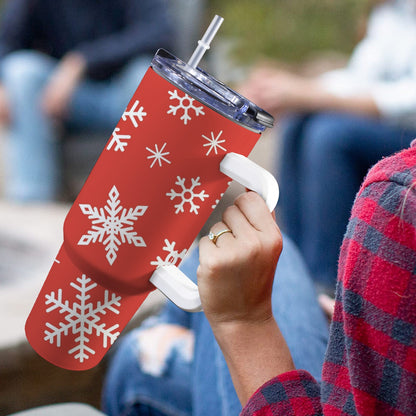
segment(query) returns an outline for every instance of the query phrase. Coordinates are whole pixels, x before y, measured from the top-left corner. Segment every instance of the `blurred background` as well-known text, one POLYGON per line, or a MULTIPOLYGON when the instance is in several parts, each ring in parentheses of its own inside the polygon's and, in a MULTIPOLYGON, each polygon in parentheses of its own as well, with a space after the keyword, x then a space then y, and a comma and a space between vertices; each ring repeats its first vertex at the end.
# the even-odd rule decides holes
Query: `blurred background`
MULTIPOLYGON (((364 34, 366 17, 374 1, 364 0, 204 0, 171 0, 175 14, 181 23, 177 50, 184 55, 179 57, 186 60, 215 13, 221 15, 225 20, 202 66, 206 65, 215 76, 231 85, 243 82, 250 67, 262 60, 273 60, 296 71, 313 74, 344 64, 353 47, 364 34)), ((72 192, 66 201, 38 204, 17 204, 9 202, 0 197, 0 416, 36 406, 65 401, 86 402, 98 407, 102 379, 106 363, 86 372, 74 373, 56 368, 38 357, 26 342, 23 329, 25 319, 58 249, 62 236, 62 224, 71 203, 71 195, 76 195, 100 150, 99 146, 86 161, 86 168, 72 168, 78 176, 72 192)), ((272 167, 276 144, 273 139, 274 135, 269 133, 264 135, 253 153, 253 159, 268 169, 272 167)), ((82 159, 83 148, 75 146, 71 149, 72 159, 82 159)), ((138 321, 157 308, 157 300, 139 317, 138 321)), ((2 147, 5 143, 0 130, 0 151, 3 158, 2 147)), ((0 193, 2 180, 2 163, 0 158, 0 193)), ((216 212, 221 211, 225 203, 219 205, 216 212)), ((0 15, 4 1, 0 0, 0 15)))
POLYGON ((230 55, 236 65, 250 66, 260 59, 271 59, 293 65, 303 65, 321 57, 334 58, 338 56, 343 57, 349 55, 357 41, 364 35, 367 17, 371 6, 377 2, 368 0, 347 0, 343 1, 323 0, 260 0, 255 2, 248 0, 208 0, 206 6, 207 10, 205 20, 208 21, 212 15, 218 14, 224 17, 225 21, 218 36, 222 42, 228 42, 230 55))

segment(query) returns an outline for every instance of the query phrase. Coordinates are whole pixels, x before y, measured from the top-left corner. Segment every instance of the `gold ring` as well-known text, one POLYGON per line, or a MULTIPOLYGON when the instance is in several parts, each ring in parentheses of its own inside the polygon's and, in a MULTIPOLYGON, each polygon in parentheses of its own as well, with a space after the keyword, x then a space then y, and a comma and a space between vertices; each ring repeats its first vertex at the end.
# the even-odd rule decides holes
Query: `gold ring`
POLYGON ((233 232, 229 229, 225 229, 221 231, 215 234, 216 233, 211 232, 208 234, 208 238, 215 244, 219 237, 224 234, 227 233, 231 233, 233 232))

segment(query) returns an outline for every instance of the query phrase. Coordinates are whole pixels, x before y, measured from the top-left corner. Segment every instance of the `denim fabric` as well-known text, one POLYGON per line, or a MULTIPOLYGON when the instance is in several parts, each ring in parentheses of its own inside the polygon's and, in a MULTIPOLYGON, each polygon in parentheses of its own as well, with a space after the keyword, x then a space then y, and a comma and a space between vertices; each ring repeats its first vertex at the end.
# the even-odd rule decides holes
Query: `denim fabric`
POLYGON ((335 286, 339 251, 354 199, 361 183, 369 168, 383 157, 407 147, 416 136, 416 131, 392 126, 381 120, 336 113, 317 113, 319 114, 292 115, 281 123, 281 156, 278 167, 278 179, 281 193, 277 212, 281 219, 282 229, 293 239, 300 249, 314 280, 323 288, 333 293, 335 286))
MULTIPOLYGON (((54 59, 35 51, 18 51, 8 55, 2 60, 0 68, 1 78, 10 98, 12 122, 11 122, 4 160, 6 167, 5 193, 8 198, 20 201, 35 200, 55 200, 61 182, 60 149, 56 123, 42 112, 40 106, 41 93, 57 64, 54 59)), ((123 71, 108 81, 97 81, 85 80, 77 88, 70 103, 67 120, 68 125, 85 130, 93 129, 103 133, 103 142, 108 139, 150 62, 152 57, 143 57, 128 64, 123 71)))
MULTIPOLYGON (((108 415, 160 415, 233 416, 239 414, 241 407, 233 386, 225 360, 203 313, 190 314, 179 309, 169 301, 159 317, 149 324, 166 323, 184 325, 190 329, 195 337, 195 347, 193 361, 186 360, 180 350, 173 349, 167 357, 164 372, 156 377, 144 372, 138 353, 140 348, 137 341, 142 328, 134 330, 123 339, 112 360, 107 376, 103 392, 103 408, 108 415)), ((289 239, 285 238, 283 251, 276 272, 273 294, 273 310, 282 332, 289 346, 296 366, 308 370, 319 381, 328 337, 328 329, 326 320, 316 300, 314 289, 303 261, 294 245, 289 239)), ((195 281, 198 262, 198 253, 196 249, 183 264, 182 270, 195 281)))

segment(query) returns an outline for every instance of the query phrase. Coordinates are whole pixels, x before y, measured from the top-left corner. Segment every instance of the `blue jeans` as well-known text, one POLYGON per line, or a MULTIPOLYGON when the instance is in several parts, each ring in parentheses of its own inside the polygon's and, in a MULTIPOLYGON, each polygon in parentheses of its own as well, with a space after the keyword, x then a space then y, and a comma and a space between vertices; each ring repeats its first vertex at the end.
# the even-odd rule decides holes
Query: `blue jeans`
MULTIPOLYGON (((144 369, 144 361, 140 355, 140 344, 139 335, 145 331, 142 327, 131 332, 122 339, 112 358, 103 391, 103 409, 110 416, 121 415, 126 416, 141 415, 164 416, 231 416, 238 415, 242 408, 234 389, 225 360, 203 313, 187 314, 168 301, 159 317, 144 323, 144 328, 162 323, 176 324, 190 329, 195 339, 195 346, 192 359, 188 358, 179 345, 172 347, 159 374, 153 375, 144 369)), ((291 351, 296 367, 306 369, 319 381, 328 337, 328 328, 326 320, 316 300, 314 289, 302 259, 293 243, 285 237, 283 251, 277 267, 272 298, 274 314, 291 351)), ((198 253, 196 249, 184 263, 182 270, 195 281, 198 262, 198 253)))
POLYGON ((336 280, 338 255, 354 199, 361 183, 369 168, 383 157, 407 147, 416 136, 416 131, 392 126, 380 120, 337 113, 318 113, 303 115, 293 115, 282 122, 281 138, 282 142, 281 155, 277 174, 281 193, 277 212, 283 230, 295 241, 303 255, 314 280, 322 288, 333 292, 336 280))
MULTIPOLYGON (((8 94, 10 103, 11 119, 4 161, 6 168, 6 197, 17 201, 50 200, 55 199, 61 184, 60 146, 55 122, 44 114, 40 107, 40 98, 46 83, 56 67, 58 61, 36 51, 16 51, 2 59, 0 70, 2 82, 8 94)), ((132 95, 149 65, 152 57, 144 56, 133 61, 125 67, 123 71, 107 81, 84 80, 75 91, 69 106, 67 125, 83 130, 103 131, 104 140, 107 140, 122 114, 132 95)))

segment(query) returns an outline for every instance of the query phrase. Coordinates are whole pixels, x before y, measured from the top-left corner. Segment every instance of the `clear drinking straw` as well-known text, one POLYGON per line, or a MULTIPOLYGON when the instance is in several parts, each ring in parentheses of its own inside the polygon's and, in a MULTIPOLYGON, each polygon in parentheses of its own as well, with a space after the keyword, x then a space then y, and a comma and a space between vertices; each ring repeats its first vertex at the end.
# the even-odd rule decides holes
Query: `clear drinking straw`
POLYGON ((192 68, 196 69, 199 63, 206 51, 210 48, 210 44, 215 36, 224 19, 221 16, 215 15, 209 26, 203 36, 201 40, 198 41, 198 46, 197 46, 188 62, 188 63, 192 68))

